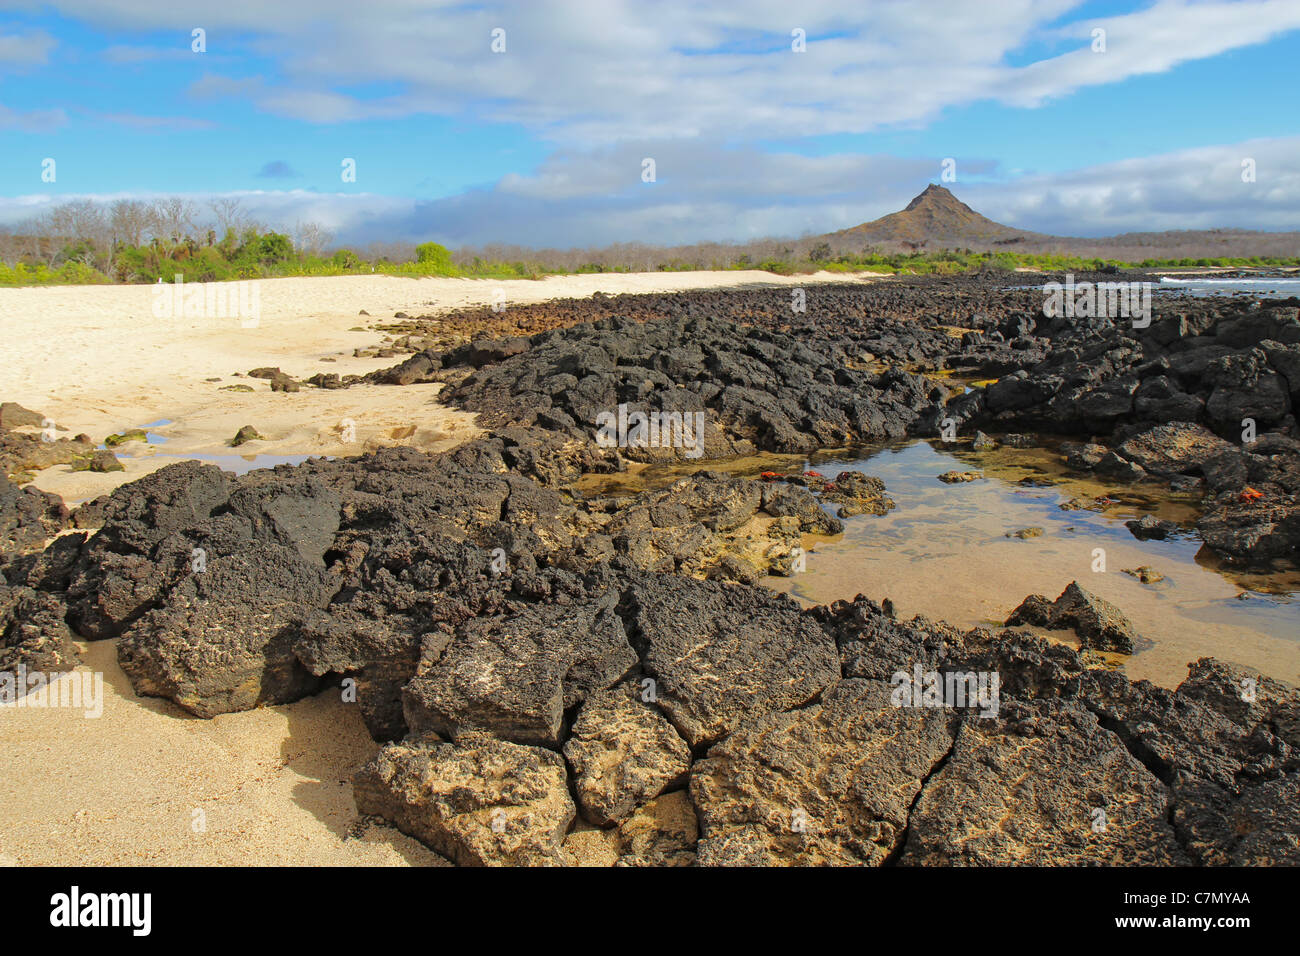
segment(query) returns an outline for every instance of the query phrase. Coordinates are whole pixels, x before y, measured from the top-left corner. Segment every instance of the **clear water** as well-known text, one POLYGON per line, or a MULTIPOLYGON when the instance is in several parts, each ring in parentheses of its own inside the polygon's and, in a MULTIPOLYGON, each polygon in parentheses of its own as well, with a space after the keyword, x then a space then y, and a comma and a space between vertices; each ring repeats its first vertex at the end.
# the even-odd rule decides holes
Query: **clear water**
MULTIPOLYGON (((1130 657, 1116 656, 1130 675, 1174 687, 1186 674, 1186 665, 1201 656, 1213 656, 1247 665, 1284 680, 1300 684, 1300 571, 1245 574, 1224 568, 1204 548, 1192 529, 1197 511, 1196 500, 1176 497, 1161 485, 1111 485, 1064 475, 1058 456, 1045 449, 1000 449, 987 453, 947 451, 941 443, 911 442, 886 446, 855 457, 818 457, 804 465, 832 478, 844 469, 881 477, 897 506, 886 515, 846 518, 844 535, 808 542, 807 571, 792 578, 768 578, 766 583, 812 605, 864 594, 876 600, 891 597, 902 616, 921 614, 963 627, 1000 624, 1028 593, 1042 593, 1053 599, 1072 581, 1119 606, 1153 646, 1130 657), (1183 524, 1187 531, 1165 541, 1138 541, 1123 522, 1147 513, 1183 524), (1101 496, 1111 499, 1102 512, 1060 509, 1061 503, 1101 496), (948 470, 982 471, 985 479, 951 486, 937 479, 948 470), (1122 570, 1150 566, 1166 579, 1147 586, 1122 570), (1041 536, 1018 540, 1007 533, 1030 527, 1043 528, 1041 536), (1099 547, 1105 554, 1105 572, 1093 571, 1099 547)), ((1060 631, 1042 634, 1075 643, 1072 632, 1060 631)))

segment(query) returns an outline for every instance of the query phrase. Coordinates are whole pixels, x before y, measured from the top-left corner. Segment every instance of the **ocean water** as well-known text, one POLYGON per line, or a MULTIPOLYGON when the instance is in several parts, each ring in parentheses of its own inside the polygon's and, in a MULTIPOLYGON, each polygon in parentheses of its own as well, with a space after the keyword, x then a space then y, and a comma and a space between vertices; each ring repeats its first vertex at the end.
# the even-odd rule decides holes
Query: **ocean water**
POLYGON ((1175 292, 1197 296, 1232 296, 1237 295, 1279 297, 1300 296, 1300 278, 1266 277, 1252 279, 1240 278, 1197 278, 1181 279, 1162 276, 1159 285, 1153 291, 1175 292))

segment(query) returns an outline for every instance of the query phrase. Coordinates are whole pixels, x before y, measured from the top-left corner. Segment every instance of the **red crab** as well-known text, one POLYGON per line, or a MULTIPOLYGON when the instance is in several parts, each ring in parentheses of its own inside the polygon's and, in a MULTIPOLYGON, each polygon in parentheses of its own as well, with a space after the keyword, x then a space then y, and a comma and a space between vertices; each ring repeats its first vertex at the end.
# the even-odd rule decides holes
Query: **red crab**
POLYGON ((1239 495, 1239 500, 1243 502, 1255 501, 1264 497, 1263 493, 1247 485, 1239 495))

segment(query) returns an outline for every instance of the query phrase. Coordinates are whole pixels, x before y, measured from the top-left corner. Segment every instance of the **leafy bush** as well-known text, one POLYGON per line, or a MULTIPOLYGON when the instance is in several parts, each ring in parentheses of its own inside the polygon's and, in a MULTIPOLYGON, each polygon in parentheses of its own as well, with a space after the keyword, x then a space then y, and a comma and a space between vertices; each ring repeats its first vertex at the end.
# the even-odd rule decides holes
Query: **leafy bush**
POLYGON ((423 267, 431 271, 449 274, 454 271, 450 253, 444 246, 434 242, 426 242, 416 246, 416 252, 417 262, 423 267))
POLYGON ((267 233, 259 238, 256 244, 256 259, 265 264, 273 264, 283 262, 292 258, 294 254, 291 240, 287 235, 275 233, 267 233))

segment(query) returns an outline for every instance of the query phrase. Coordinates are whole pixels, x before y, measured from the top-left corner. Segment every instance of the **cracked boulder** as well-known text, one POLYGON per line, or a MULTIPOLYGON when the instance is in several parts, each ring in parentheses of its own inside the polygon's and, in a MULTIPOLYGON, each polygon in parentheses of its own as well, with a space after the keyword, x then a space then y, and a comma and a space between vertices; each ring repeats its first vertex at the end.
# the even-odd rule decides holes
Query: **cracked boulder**
POLYGON ((999 719, 964 718, 949 759, 927 783, 913 812, 901 865, 1186 865, 1191 862, 1180 847, 1167 818, 1169 793, 1164 784, 1133 756, 1116 735, 1102 728, 1095 716, 1075 703, 1050 701, 1033 703, 1005 702, 999 719))
POLYGON ((567 788, 564 760, 554 751, 506 742, 485 735, 469 733, 457 744, 418 740, 385 746, 354 778, 353 787, 359 813, 381 817, 458 865, 558 865, 564 861, 559 849, 576 812, 567 788))
POLYGON ((909 811, 924 782, 952 747, 952 712, 939 708, 894 707, 889 684, 852 678, 837 684, 819 703, 791 713, 771 714, 746 723, 714 748, 692 768, 691 795, 700 816, 699 864, 704 865, 881 865, 899 849, 907 829, 909 811))
POLYGON ((749 718, 803 706, 840 678, 839 661, 833 641, 815 619, 803 613, 793 600, 759 588, 672 577, 642 579, 629 590, 627 614, 644 670, 654 682, 655 701, 693 749, 717 741, 749 718))
POLYGON ((648 866, 659 867, 693 866, 696 861, 696 846, 699 830, 698 819, 687 790, 678 790, 663 794, 641 807, 619 826, 617 833, 621 853, 615 864, 619 866, 644 867, 648 866))
POLYGON ((328 601, 331 590, 324 570, 301 559, 295 550, 256 541, 242 550, 214 557, 201 572, 192 572, 171 590, 164 604, 144 614, 123 636, 118 645, 118 659, 138 695, 167 697, 190 712, 203 717, 249 709, 261 704, 294 701, 318 689, 321 681, 305 669, 292 650, 302 618, 328 601))
POLYGON ((476 618, 461 626, 439 659, 416 677, 403 691, 405 719, 412 732, 459 739, 465 732, 480 731, 514 742, 559 747, 566 711, 583 702, 590 694, 615 684, 638 662, 614 608, 617 592, 610 592, 588 605, 536 605, 505 616, 476 618))
POLYGON ((574 790, 585 817, 602 826, 628 818, 638 807, 661 794, 666 787, 685 780, 690 766, 690 750, 672 725, 641 697, 635 684, 626 684, 591 695, 582 706, 563 751, 574 773, 574 790))

